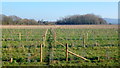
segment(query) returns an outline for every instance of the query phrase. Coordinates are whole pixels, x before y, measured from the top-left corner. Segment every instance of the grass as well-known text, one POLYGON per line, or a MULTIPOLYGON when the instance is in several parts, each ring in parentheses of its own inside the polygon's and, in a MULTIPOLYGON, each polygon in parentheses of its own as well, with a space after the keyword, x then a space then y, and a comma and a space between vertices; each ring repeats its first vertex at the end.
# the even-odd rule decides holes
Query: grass
POLYGON ((58 29, 53 29, 56 33, 56 41, 57 41, 65 45, 68 42, 69 50, 86 58, 90 60, 90 62, 87 62, 83 60, 82 59, 70 54, 69 55, 68 60, 70 61, 65 61, 65 47, 64 47, 57 43, 55 44, 54 39, 54 35, 51 30, 52 29, 49 29, 46 37, 46 41, 45 42, 47 46, 43 46, 43 61, 44 62, 40 63, 40 44, 43 44, 43 38, 42 38, 45 33, 46 29, 7 29, 3 29, 2 32, 2 50, 3 58, 2 56, 3 66, 43 66, 49 65, 54 66, 117 66, 119 65, 119 61, 118 61, 120 57, 118 54, 118 33, 117 29, 110 27, 108 27, 112 29, 105 28, 100 29, 100 27, 95 29, 84 29, 85 27, 82 29, 62 29, 56 28, 58 29), (53 49, 54 48, 50 53, 54 55, 52 57, 50 56, 49 52, 51 48, 50 45, 53 49), (85 47, 83 47, 83 38, 85 39, 85 47), (11 63, 9 62, 11 57, 12 59, 13 57, 13 62, 11 63), (53 59, 52 63, 48 62, 50 61, 50 57, 53 59), (19 37, 19 33, 21 33, 21 40, 19 37), (32 55, 33 57, 29 59, 28 57, 31 57, 32 55), (53 46, 51 45, 55 45, 57 46, 53 46), (83 37, 84 35, 86 37, 83 37), (31 61, 28 61, 29 60, 31 61))

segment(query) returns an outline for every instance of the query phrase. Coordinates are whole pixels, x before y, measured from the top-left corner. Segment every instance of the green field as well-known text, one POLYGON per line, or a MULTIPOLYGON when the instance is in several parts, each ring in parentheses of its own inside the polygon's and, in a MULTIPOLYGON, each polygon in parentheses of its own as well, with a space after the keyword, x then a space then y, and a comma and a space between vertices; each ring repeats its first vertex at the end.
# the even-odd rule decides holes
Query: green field
POLYGON ((3 66, 44 66, 48 65, 55 66, 118 66, 120 62, 119 60, 120 56, 118 54, 118 39, 118 30, 116 29, 49 29, 46 31, 47 29, 2 29, 2 60, 3 66), (69 54, 68 59, 68 61, 66 61, 66 53, 65 49, 66 42, 68 45, 68 50, 89 60, 89 61, 84 60, 74 55, 69 54), (43 60, 44 61, 40 62, 40 44, 46 44, 42 47, 43 49, 43 60), (13 61, 11 63, 10 60, 12 57, 13 61), (46 39, 42 38, 45 37, 46 39))

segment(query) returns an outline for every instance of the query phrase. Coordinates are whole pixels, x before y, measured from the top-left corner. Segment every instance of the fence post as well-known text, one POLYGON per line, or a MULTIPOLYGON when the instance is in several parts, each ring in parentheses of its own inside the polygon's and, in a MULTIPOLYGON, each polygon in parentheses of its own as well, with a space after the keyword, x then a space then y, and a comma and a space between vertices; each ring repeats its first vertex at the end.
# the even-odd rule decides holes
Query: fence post
POLYGON ((86 33, 87 37, 86 39, 88 40, 88 33, 87 34, 86 33))
POLYGON ((40 44, 40 62, 42 62, 42 44, 40 44))
POLYGON ((83 45, 85 48, 85 35, 83 35, 83 45))
POLYGON ((21 33, 19 33, 19 39, 21 42, 21 33))
POLYGON ((53 33, 54 41, 54 46, 56 46, 56 33, 53 29, 53 33))
POLYGON ((66 61, 68 61, 68 44, 66 42, 66 61))
POLYGON ((13 62, 13 58, 10 58, 10 62, 12 63, 13 62))
POLYGON ((45 44, 47 32, 48 32, 48 28, 45 32, 45 34, 43 36, 43 45, 46 46, 45 44))
POLYGON ((43 36, 43 45, 46 46, 45 43, 45 36, 43 36))
POLYGON ((98 60, 99 62, 100 58, 98 55, 98 60))
POLYGON ((88 45, 89 37, 88 31, 87 33, 86 44, 87 45, 88 45))

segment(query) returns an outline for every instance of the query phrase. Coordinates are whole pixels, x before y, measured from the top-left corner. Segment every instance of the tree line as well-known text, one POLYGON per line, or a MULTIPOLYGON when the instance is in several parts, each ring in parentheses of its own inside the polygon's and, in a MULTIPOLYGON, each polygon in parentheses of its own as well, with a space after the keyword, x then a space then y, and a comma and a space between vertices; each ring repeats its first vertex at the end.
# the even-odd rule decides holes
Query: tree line
POLYGON ((60 25, 68 24, 71 25, 75 25, 73 24, 78 25, 91 24, 89 25, 94 24, 107 24, 107 22, 99 16, 92 14, 88 14, 84 15, 74 15, 65 17, 60 20, 59 19, 56 23, 60 25))
POLYGON ((75 15, 63 17, 63 18, 53 22, 41 20, 35 21, 37 20, 31 19, 26 19, 28 18, 23 19, 19 17, 14 15, 10 16, 8 16, 1 14, 0 17, 1 19, 0 20, 2 21, 2 25, 82 25, 86 24, 87 26, 87 24, 91 25, 92 24, 97 24, 95 25, 100 24, 108 24, 106 21, 99 16, 93 14, 79 15, 75 15))
POLYGON ((7 16, 2 14, 1 16, 0 14, 0 16, 2 19, 1 18, 2 22, 2 25, 44 25, 45 24, 46 26, 47 22, 48 21, 45 21, 41 20, 37 21, 33 19, 26 19, 28 18, 23 19, 19 17, 14 15, 10 16, 7 16))

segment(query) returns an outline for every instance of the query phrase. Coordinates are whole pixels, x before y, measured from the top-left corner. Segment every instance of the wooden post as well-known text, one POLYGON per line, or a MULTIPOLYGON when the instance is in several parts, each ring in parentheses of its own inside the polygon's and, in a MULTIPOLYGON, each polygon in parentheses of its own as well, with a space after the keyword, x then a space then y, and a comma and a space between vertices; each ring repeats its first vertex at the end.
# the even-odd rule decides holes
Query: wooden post
POLYGON ((43 44, 45 47, 45 36, 43 36, 43 44))
POLYGON ((87 41, 88 42, 89 41, 89 37, 87 32, 86 39, 86 45, 88 45, 87 41))
POLYGON ((88 41, 88 32, 87 34, 87 38, 86 38, 88 41))
POLYGON ((45 44, 47 32, 48 32, 48 28, 45 32, 44 36, 43 37, 43 45, 46 46, 45 44))
POLYGON ((98 55, 98 60, 99 62, 100 58, 98 55))
POLYGON ((85 48, 85 35, 83 35, 83 45, 85 48))
POLYGON ((66 61, 68 61, 68 44, 66 44, 66 61))
POLYGON ((42 62, 42 44, 40 44, 40 62, 42 62))
POLYGON ((10 58, 10 62, 12 63, 13 62, 13 58, 10 58))
POLYGON ((56 32, 54 30, 54 43, 55 45, 53 46, 56 46, 56 32))
POLYGON ((19 33, 19 39, 21 42, 21 33, 19 33))

